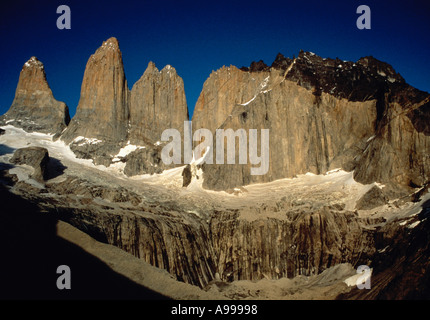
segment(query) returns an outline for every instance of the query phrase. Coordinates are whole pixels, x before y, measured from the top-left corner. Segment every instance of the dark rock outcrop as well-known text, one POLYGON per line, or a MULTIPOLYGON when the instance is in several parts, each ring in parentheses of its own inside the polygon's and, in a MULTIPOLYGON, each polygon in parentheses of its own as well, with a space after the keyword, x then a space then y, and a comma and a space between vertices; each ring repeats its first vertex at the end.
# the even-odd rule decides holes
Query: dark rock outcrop
POLYGON ((287 57, 280 53, 279 52, 271 66, 272 68, 279 69, 287 70, 293 61, 294 60, 287 57))
POLYGON ((138 175, 147 173, 152 174, 157 173, 161 173, 166 167, 162 161, 160 155, 160 148, 149 148, 145 148, 139 149, 127 155, 123 161, 127 163, 124 169, 124 173, 128 176, 138 175))
POLYGON ((15 151, 13 156, 10 160, 11 163, 16 164, 23 164, 28 165, 34 168, 34 171, 31 177, 39 182, 43 182, 47 179, 48 175, 48 169, 47 171, 49 160, 50 160, 48 151, 46 148, 38 147, 28 147, 26 148, 22 148, 15 151))
POLYGON ((183 170, 182 174, 183 178, 183 187, 186 187, 191 183, 192 179, 191 165, 188 164, 183 170))
POLYGON ((383 192, 378 186, 374 186, 368 191, 357 201, 356 208, 358 210, 368 210, 388 203, 388 199, 383 192))
POLYGON ((59 134, 65 129, 70 120, 69 111, 66 104, 55 99, 49 86, 46 77, 44 66, 36 57, 31 57, 24 65, 21 71, 13 102, 8 112, 0 117, 0 125, 4 125, 8 124, 22 128, 26 131, 31 132, 35 131, 44 133, 59 134))

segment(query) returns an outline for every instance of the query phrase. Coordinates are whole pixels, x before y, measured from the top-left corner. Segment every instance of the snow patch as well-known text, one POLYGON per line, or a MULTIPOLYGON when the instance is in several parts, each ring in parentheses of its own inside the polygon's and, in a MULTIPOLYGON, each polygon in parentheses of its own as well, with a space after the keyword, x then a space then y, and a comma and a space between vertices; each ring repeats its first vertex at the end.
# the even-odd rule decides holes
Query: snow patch
POLYGON ((82 146, 86 144, 97 144, 102 142, 104 141, 94 138, 87 138, 82 136, 78 136, 71 142, 74 143, 78 143, 78 146, 82 146))
POLYGON ((376 182, 374 182, 374 185, 378 187, 379 189, 383 189, 385 186, 386 185, 376 182))
POLYGON ((374 136, 369 137, 366 142, 370 142, 372 140, 376 137, 376 135, 372 135, 374 136))
POLYGON ((341 168, 337 168, 326 172, 325 175, 328 175, 342 171, 341 170, 341 168))
POLYGON ((133 152, 139 149, 143 149, 145 148, 144 146, 140 146, 129 144, 129 140, 127 144, 127 145, 120 149, 120 150, 117 155, 116 154, 112 160, 114 162, 118 162, 122 160, 120 159, 125 157, 132 152, 133 152))
POLYGON ((45 187, 44 185, 31 178, 31 174, 32 174, 34 170, 32 167, 25 165, 19 165, 9 170, 10 175, 11 174, 15 174, 20 182, 21 181, 22 181, 35 187, 40 189, 44 189, 45 187))
POLYGON ((412 229, 416 227, 421 221, 417 221, 413 223, 408 226, 409 229, 412 229))
POLYGON ((269 75, 260 83, 256 93, 252 99, 242 104, 240 104, 238 105, 246 106, 256 99, 257 96, 262 93, 266 93, 272 90, 270 89, 266 90, 262 90, 265 89, 267 87, 270 77, 270 75, 269 75))
POLYGON ((252 99, 245 103, 239 105, 245 106, 252 102, 253 101, 254 101, 257 96, 256 94, 252 99))

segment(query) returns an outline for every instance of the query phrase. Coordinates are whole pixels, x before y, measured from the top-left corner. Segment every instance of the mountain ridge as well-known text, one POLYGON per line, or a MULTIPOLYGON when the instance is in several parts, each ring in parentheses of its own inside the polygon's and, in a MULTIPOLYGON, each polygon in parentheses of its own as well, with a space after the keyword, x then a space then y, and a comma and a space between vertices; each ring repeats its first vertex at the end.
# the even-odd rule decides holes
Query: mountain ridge
MULTIPOLYGON (((270 67, 261 60, 246 67, 225 66, 212 73, 205 82, 192 117, 193 131, 207 127, 213 134, 217 128, 271 128, 271 158, 270 169, 266 177, 255 177, 245 173, 247 165, 222 166, 202 164, 206 188, 229 189, 257 182, 271 181, 307 172, 321 173, 339 167, 354 171, 358 181, 369 182, 375 179, 405 188, 422 185, 428 181, 428 159, 424 156, 428 149, 428 140, 429 94, 407 84, 404 78, 390 65, 371 56, 362 57, 355 62, 320 57, 314 53, 302 51, 292 59, 278 53, 270 67), (405 125, 408 129, 397 138, 407 142, 407 146, 401 146, 390 138, 396 132, 403 132, 405 125), (390 150, 396 160, 392 161, 382 155, 380 149, 390 150), (395 131, 391 125, 400 119, 395 131), (384 168, 378 162, 386 163, 384 168)), ((161 162, 161 134, 164 129, 173 128, 182 131, 184 121, 189 120, 183 80, 177 74, 175 69, 169 65, 160 70, 151 61, 139 80, 129 89, 126 79, 118 40, 113 37, 105 41, 88 60, 81 88, 81 97, 76 114, 67 126, 67 114, 63 122, 57 120, 56 138, 64 140, 79 157, 107 166, 119 161, 130 176, 138 174, 160 172, 168 167, 161 162)), ((43 68, 35 57, 24 64, 23 71, 30 66, 41 72, 46 91, 52 97, 43 68)), ((12 123, 10 115, 16 107, 15 102, 1 120, 3 124, 12 123)), ((21 99, 27 99, 27 92, 20 89, 20 81, 16 92, 22 92, 21 99)), ((37 106, 37 94, 29 97, 37 106)), ((30 124, 38 122, 27 116, 26 121, 30 124)))

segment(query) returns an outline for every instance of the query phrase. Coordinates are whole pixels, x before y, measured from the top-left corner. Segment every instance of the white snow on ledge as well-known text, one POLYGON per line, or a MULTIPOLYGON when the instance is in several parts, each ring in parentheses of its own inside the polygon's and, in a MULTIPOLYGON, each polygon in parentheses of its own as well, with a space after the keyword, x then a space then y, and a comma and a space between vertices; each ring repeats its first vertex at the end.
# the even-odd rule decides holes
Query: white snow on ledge
POLYGON ((103 141, 95 138, 86 138, 82 136, 78 136, 71 142, 74 143, 79 143, 78 146, 83 146, 85 144, 97 144, 103 141))
POLYGON ((258 88, 258 92, 255 93, 254 97, 250 100, 242 104, 240 104, 238 105, 246 106, 250 103, 255 100, 258 95, 262 93, 266 93, 270 91, 271 91, 271 89, 263 90, 264 89, 267 87, 270 77, 270 75, 269 75, 260 83, 258 88))
POLYGON ((114 162, 122 161, 121 160, 121 158, 125 157, 132 152, 139 149, 143 149, 145 148, 144 146, 140 146, 129 144, 129 142, 128 141, 127 145, 120 149, 119 153, 111 160, 114 162))
POLYGON ((376 137, 376 135, 372 135, 374 136, 369 137, 366 142, 368 142, 372 140, 376 137))

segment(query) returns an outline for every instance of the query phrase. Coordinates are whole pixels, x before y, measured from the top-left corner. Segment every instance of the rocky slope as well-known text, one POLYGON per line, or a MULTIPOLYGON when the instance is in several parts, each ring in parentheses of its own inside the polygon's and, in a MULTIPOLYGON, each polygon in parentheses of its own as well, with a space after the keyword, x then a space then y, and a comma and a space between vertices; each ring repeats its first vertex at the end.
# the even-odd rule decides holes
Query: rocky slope
POLYGON ((366 183, 377 181, 394 186, 390 191, 397 195, 399 185, 404 192, 410 191, 410 187, 421 186, 429 179, 429 147, 428 124, 423 120, 428 117, 429 95, 411 87, 404 80, 391 66, 372 57, 361 58, 356 63, 334 59, 324 59, 312 53, 301 51, 296 59, 285 58, 280 53, 270 68, 262 62, 253 63, 250 68, 223 68, 212 74, 205 83, 193 115, 193 129, 207 128, 213 132, 217 129, 266 129, 270 129, 270 165, 266 175, 251 175, 249 160, 247 165, 204 165, 205 187, 217 190, 222 190, 258 182, 265 182, 306 172, 323 173, 338 167, 348 170, 355 170, 356 180, 366 183))
POLYGON ((0 125, 8 124, 23 128, 27 131, 34 132, 32 131, 55 134, 60 134, 66 127, 70 120, 69 111, 66 104, 55 99, 47 81, 46 75, 43 63, 35 57, 31 57, 24 65, 21 70, 15 96, 12 104, 8 112, 0 117, 0 125))
MULTIPOLYGON (((331 299, 342 293, 344 298, 362 297, 343 282, 359 264, 364 264, 375 268, 375 297, 385 297, 383 289, 390 284, 401 287, 397 297, 412 296, 407 283, 408 276, 427 284, 426 275, 414 267, 414 263, 404 264, 402 258, 425 260, 428 255, 426 247, 420 239, 426 237, 425 224, 428 208, 428 188, 410 197, 377 205, 372 209, 362 209, 360 204, 377 188, 382 188, 376 184, 363 185, 354 181, 352 173, 337 171, 324 175, 309 174, 259 185, 248 186, 233 194, 209 191, 196 184, 195 174, 191 174, 191 183, 183 189, 183 168, 176 168, 157 176, 136 179, 126 178, 121 172, 101 170, 89 161, 77 159, 61 141, 52 141, 51 136, 31 135, 8 125, 1 144, 10 148, 1 148, 1 182, 10 186, 8 192, 36 206, 43 216, 66 221, 99 241, 116 246, 150 264, 166 270, 176 279, 234 299, 252 297, 290 298, 305 297, 327 298, 324 292, 331 289, 331 299), (49 151, 48 178, 43 185, 33 184, 31 178, 25 178, 26 166, 16 163, 12 165, 14 150, 27 145, 46 147, 49 151), (402 275, 392 269, 384 257, 397 261, 396 270, 403 270, 402 275), (237 280, 264 281, 251 286, 237 280), (63 170, 62 174, 52 174, 60 164, 63 170), (297 285, 281 285, 288 278, 297 285), (346 270, 338 269, 345 263, 351 265, 346 270), (274 297, 269 288, 280 290, 274 297), (310 281, 305 283, 302 277, 309 277, 310 281), (411 246, 420 248, 415 251, 409 250, 411 246), (266 283, 277 279, 282 282, 266 283), (178 184, 165 184, 178 180, 178 184)), ((419 265, 427 268, 424 262, 419 265)), ((140 272, 135 270, 134 277, 140 272)))

